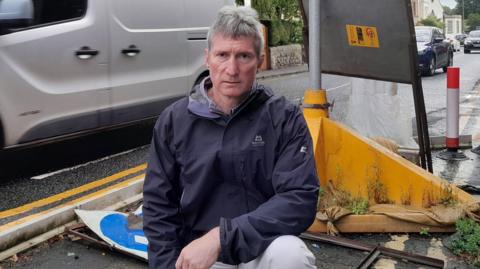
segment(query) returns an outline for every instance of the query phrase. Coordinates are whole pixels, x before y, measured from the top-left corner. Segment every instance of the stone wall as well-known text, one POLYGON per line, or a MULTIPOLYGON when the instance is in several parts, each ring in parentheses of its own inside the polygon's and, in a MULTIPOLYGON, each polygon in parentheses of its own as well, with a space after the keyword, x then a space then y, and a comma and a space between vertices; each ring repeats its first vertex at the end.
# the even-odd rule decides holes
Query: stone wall
POLYGON ((270 47, 270 53, 271 69, 275 69, 284 68, 290 66, 300 65, 303 64, 302 57, 302 46, 299 44, 288 45, 275 47, 270 47))

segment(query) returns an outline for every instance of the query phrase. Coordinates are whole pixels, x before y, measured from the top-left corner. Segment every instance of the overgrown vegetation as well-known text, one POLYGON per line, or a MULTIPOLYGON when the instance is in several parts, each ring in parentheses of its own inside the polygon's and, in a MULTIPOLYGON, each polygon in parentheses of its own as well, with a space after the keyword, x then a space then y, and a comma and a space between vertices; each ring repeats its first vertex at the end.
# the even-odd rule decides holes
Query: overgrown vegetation
POLYGON ((480 27, 480 13, 471 13, 467 18, 465 22, 466 22, 467 29, 468 31, 475 30, 476 30, 476 27, 480 27))
POLYGON ((480 4, 479 0, 456 0, 457 4, 456 4, 455 8, 451 9, 445 6, 443 7, 445 15, 465 15, 465 26, 467 31, 475 30, 477 26, 480 27, 480 4))
POLYGON ((407 192, 403 192, 402 190, 401 200, 401 204, 407 206, 411 205, 411 201, 412 197, 411 197, 413 189, 411 185, 410 185, 407 192))
POLYGON ((388 199, 388 194, 387 189, 383 182, 380 181, 380 174, 381 172, 379 168, 375 167, 373 167, 374 174, 372 179, 369 180, 367 186, 369 200, 373 201, 378 204, 387 204, 392 202, 388 199))
POLYGON ((477 0, 456 0, 457 4, 453 11, 454 11, 454 14, 462 15, 462 12, 465 16, 465 19, 469 19, 471 15, 476 14, 480 14, 480 2, 477 0))
POLYGON ((446 206, 455 206, 458 202, 458 201, 457 197, 453 194, 453 190, 450 184, 447 183, 443 185, 443 186, 441 195, 439 199, 439 203, 442 204, 446 206))
POLYGON ((354 196, 343 188, 342 185, 343 174, 341 169, 337 166, 336 173, 335 185, 333 180, 329 180, 324 190, 323 188, 319 194, 318 210, 324 210, 330 207, 338 206, 349 210, 356 215, 363 215, 369 212, 369 201, 359 195, 358 196, 354 196))
POLYGON ((363 215, 368 213, 369 209, 369 204, 368 200, 359 196, 355 197, 338 185, 334 186, 332 181, 329 181, 326 190, 322 192, 319 201, 318 206, 318 210, 324 210, 330 207, 338 206, 349 210, 356 215, 363 215))
POLYGON ((361 197, 356 197, 352 199, 351 200, 347 208, 348 209, 354 214, 357 215, 363 215, 367 213, 368 213, 369 204, 367 200, 361 197))
POLYGON ((444 23, 439 19, 432 15, 431 15, 426 18, 422 20, 420 20, 417 24, 417 25, 430 26, 439 27, 437 28, 443 29, 444 27, 444 23))
MULTIPOLYGON (((271 34, 269 44, 271 46, 277 46, 298 43, 302 43, 303 39, 302 29, 303 25, 303 21, 301 15, 299 5, 297 0, 252 0, 251 5, 258 13, 261 21, 268 22, 271 34)), ((237 5, 243 5, 245 1, 241 0, 236 0, 237 5)))
POLYGON ((470 219, 461 219, 456 222, 456 232, 453 236, 454 238, 448 246, 452 251, 454 253, 463 257, 470 263, 475 264, 476 267, 480 267, 480 225, 474 221, 470 219))
POLYGON ((423 193, 423 207, 428 208, 438 205, 450 206, 454 206, 458 204, 458 197, 453 193, 453 189, 451 185, 448 183, 443 183, 442 185, 442 189, 440 193, 434 193, 433 189, 433 185, 431 188, 426 188, 423 193))

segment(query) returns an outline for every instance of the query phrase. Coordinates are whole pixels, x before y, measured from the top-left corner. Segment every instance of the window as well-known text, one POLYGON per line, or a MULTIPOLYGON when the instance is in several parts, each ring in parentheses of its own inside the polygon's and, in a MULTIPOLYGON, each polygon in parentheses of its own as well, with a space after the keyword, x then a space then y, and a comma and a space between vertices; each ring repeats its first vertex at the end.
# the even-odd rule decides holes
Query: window
POLYGON ((87 5, 87 0, 0 0, 0 34, 5 34, 34 27, 76 19, 83 17, 86 11, 87 5))
POLYGON ((450 34, 454 32, 453 29, 453 22, 452 20, 448 20, 447 23, 447 34, 450 34))

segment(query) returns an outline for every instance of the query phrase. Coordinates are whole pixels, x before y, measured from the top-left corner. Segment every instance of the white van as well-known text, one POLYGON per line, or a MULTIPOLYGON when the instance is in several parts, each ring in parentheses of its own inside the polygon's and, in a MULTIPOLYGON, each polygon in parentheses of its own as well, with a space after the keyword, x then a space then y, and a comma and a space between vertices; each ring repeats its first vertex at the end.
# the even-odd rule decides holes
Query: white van
POLYGON ((0 149, 21 146, 86 133, 100 129, 155 117, 171 102, 187 94, 194 84, 207 73, 203 62, 208 28, 221 6, 234 4, 232 0, 0 0, 0 149))

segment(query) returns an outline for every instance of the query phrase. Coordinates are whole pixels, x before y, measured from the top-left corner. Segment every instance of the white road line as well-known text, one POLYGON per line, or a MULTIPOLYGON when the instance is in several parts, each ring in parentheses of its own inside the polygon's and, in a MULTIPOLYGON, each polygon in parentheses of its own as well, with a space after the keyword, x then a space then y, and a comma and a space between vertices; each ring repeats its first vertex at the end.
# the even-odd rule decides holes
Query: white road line
POLYGON ((350 81, 349 83, 346 83, 332 88, 328 88, 326 91, 328 92, 334 90, 348 86, 352 86, 351 85, 350 81))
POLYGON ((132 152, 138 149, 139 148, 134 148, 136 149, 133 149, 122 152, 112 155, 108 156, 92 161, 86 163, 71 167, 44 174, 31 177, 31 179, 36 180, 40 180, 57 174, 77 169, 88 165, 97 163, 105 160, 132 152))

